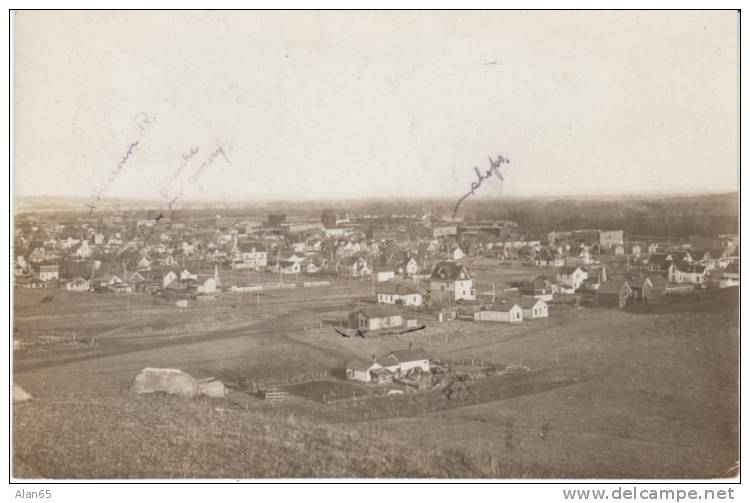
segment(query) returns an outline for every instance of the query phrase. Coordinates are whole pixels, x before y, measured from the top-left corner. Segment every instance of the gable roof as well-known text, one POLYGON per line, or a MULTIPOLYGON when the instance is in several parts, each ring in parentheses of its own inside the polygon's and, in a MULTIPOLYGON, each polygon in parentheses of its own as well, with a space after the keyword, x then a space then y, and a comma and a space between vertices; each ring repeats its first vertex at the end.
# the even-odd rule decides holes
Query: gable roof
POLYGON ((523 309, 529 309, 535 307, 538 303, 547 304, 543 300, 530 297, 521 297, 516 303, 523 309))
POLYGON ((370 318, 380 318, 384 317, 391 316, 401 315, 401 311, 395 307, 378 305, 380 306, 371 306, 361 307, 351 312, 349 316, 355 316, 361 312, 365 317, 370 318))
POLYGON ((502 303, 496 303, 488 306, 483 310, 487 311, 504 312, 508 312, 517 306, 521 307, 519 302, 513 301, 512 302, 502 303))
POLYGON ((627 280, 623 278, 614 278, 601 283, 597 291, 597 294, 614 294, 619 295, 623 288, 627 287, 630 290, 630 286, 627 280))
POLYGON ((579 269, 584 272, 587 271, 583 268, 579 266, 562 266, 557 269, 557 274, 567 275, 568 276, 574 273, 574 272, 579 269))
POLYGON ((450 281, 454 281, 460 279, 461 275, 465 275, 465 279, 471 279, 471 276, 465 266, 459 264, 453 261, 441 261, 434 266, 430 279, 441 281, 449 280, 450 281))
POLYGON ((384 357, 380 357, 375 360, 377 363, 383 367, 389 367, 398 366, 399 364, 399 360, 390 355, 384 357))
POLYGON ((391 356, 400 363, 425 360, 429 360, 430 358, 426 351, 420 347, 415 349, 397 350, 391 352, 389 356, 391 356))
POLYGON ((376 289, 376 293, 379 293, 395 295, 407 295, 420 294, 419 290, 416 289, 407 285, 390 282, 379 284, 376 289))

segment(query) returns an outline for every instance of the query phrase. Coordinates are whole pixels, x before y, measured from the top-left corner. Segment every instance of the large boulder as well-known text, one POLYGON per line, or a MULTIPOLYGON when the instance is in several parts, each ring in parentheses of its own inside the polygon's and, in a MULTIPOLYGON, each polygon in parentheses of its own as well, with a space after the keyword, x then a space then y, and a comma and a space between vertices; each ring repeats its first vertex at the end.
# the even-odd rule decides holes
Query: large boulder
POLYGON ((131 386, 130 390, 137 394, 162 392, 189 398, 195 397, 198 392, 198 382, 191 376, 177 369, 144 368, 136 377, 131 386))
POLYGON ((14 383, 13 390, 13 403, 19 402, 23 402, 32 399, 31 395, 29 394, 18 385, 14 383))
POLYGON ((211 379, 201 380, 198 384, 198 393, 207 396, 217 398, 225 397, 228 391, 221 381, 210 378, 211 379))

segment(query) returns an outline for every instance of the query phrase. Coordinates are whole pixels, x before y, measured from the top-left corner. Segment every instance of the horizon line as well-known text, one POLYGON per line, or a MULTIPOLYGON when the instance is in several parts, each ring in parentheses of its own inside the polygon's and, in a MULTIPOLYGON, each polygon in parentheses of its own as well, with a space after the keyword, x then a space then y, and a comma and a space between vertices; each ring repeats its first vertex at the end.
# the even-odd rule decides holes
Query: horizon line
MULTIPOLYGON (((547 193, 520 195, 487 196, 475 200, 511 200, 548 198, 569 199, 638 196, 649 197, 670 197, 739 194, 741 189, 714 190, 651 191, 635 192, 630 191, 616 192, 581 193, 547 193)), ((213 203, 236 204, 315 202, 381 201, 388 200, 438 200, 453 201, 455 196, 392 196, 338 197, 300 197, 295 199, 271 198, 251 198, 243 199, 231 197, 226 199, 210 198, 203 199, 189 198, 182 199, 179 201, 188 204, 209 204, 213 203)), ((13 195, 14 202, 25 199, 62 199, 87 201, 91 197, 80 195, 51 195, 47 194, 19 195, 13 195)), ((113 197, 100 201, 103 206, 109 203, 122 202, 147 202, 157 204, 168 204, 157 197, 122 196, 124 197, 113 197)))

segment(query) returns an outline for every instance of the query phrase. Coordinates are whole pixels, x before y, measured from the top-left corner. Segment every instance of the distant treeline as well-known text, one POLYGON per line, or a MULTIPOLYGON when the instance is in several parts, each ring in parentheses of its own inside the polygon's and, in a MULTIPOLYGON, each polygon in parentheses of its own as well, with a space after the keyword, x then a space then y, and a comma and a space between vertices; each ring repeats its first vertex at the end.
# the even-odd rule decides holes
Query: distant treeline
POLYGON ((487 202, 477 201, 467 208, 476 219, 509 219, 518 223, 519 227, 534 232, 548 232, 554 230, 583 229, 624 229, 629 235, 670 236, 686 237, 693 235, 711 236, 738 232, 738 198, 735 194, 728 194, 652 199, 584 200, 561 199, 555 200, 512 200, 487 202))
MULTIPOLYGON (((549 231, 591 228, 604 229, 623 229, 631 235, 668 236, 712 235, 738 232, 738 193, 662 197, 630 196, 586 198, 557 198, 553 197, 476 199, 471 198, 462 203, 458 216, 467 220, 476 219, 491 220, 500 219, 516 221, 519 225, 519 229, 533 233, 544 233, 549 231)), ((339 215, 423 215, 427 213, 436 218, 450 218, 456 203, 453 199, 385 199, 356 199, 329 201, 292 201, 234 203, 230 204, 189 208, 176 208, 174 212, 145 205, 122 206, 119 210, 108 209, 96 210, 99 217, 118 215, 128 218, 154 218, 160 214, 177 219, 213 219, 217 213, 228 219, 254 218, 264 220, 268 213, 282 213, 292 216, 319 218, 324 209, 331 209, 339 215)), ((45 215, 45 220, 71 220, 72 215, 60 212, 45 215)), ((81 211, 77 218, 86 218, 86 211, 81 211)))

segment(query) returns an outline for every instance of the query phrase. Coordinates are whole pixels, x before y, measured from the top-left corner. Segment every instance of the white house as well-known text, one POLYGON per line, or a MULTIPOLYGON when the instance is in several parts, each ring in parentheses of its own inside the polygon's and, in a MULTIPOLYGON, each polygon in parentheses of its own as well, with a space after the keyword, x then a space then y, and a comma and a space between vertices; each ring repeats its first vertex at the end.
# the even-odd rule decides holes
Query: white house
POLYGON ((377 302, 380 304, 400 304, 406 306, 410 306, 417 307, 422 305, 423 299, 421 294, 418 290, 404 285, 392 283, 387 283, 378 286, 376 290, 377 302))
POLYGON ((338 274, 344 277, 355 278, 369 275, 371 272, 369 265, 363 257, 359 256, 346 256, 339 261, 336 265, 336 267, 338 274))
POLYGON ((466 267, 455 262, 451 261, 441 261, 433 269, 431 276, 430 289, 431 300, 436 301, 441 301, 448 300, 452 301, 464 299, 471 300, 475 300, 475 291, 473 285, 473 280, 466 267))
POLYGON ((198 275, 190 272, 189 270, 185 269, 183 269, 180 273, 180 281, 198 280, 198 275))
POLYGON ((34 272, 37 277, 41 280, 46 282, 48 281, 55 280, 59 278, 59 266, 56 264, 46 262, 42 262, 34 265, 34 272))
POLYGON ((548 307, 547 303, 540 299, 536 299, 531 297, 525 297, 527 298, 522 298, 517 302, 522 309, 524 319, 548 318, 548 307))
POLYGON ((302 261, 285 260, 281 260, 278 265, 278 272, 285 274, 289 274, 300 273, 302 268, 302 261))
POLYGON ((232 261, 232 267, 236 269, 247 268, 256 269, 268 266, 267 251, 265 247, 258 243, 248 242, 243 243, 235 244, 231 251, 232 261))
POLYGON ((78 245, 73 251, 74 255, 80 258, 87 258, 92 257, 93 251, 89 244, 88 240, 82 240, 78 245))
POLYGON ((137 269, 140 271, 148 271, 150 270, 152 265, 152 260, 147 256, 143 256, 139 261, 137 265, 137 269))
POLYGON ((80 277, 78 277, 71 280, 66 283, 66 290, 73 291, 81 292, 90 290, 90 281, 80 277))
POLYGON ((430 356, 422 349, 395 350, 383 357, 373 358, 369 361, 355 360, 346 365, 347 378, 367 383, 375 383, 379 384, 392 382, 393 378, 403 376, 417 369, 422 372, 430 372, 430 356))
POLYGON ((391 281, 395 280, 395 272, 394 268, 390 267, 376 267, 374 270, 375 282, 382 282, 391 281))
POLYGON ((399 364, 399 368, 398 372, 402 375, 407 373, 414 369, 419 369, 424 372, 430 372, 430 358, 426 352, 420 348, 415 349, 397 350, 391 352, 388 356, 395 359, 399 364))
POLYGON ((201 276, 197 278, 196 289, 197 294, 214 294, 217 290, 217 281, 215 277, 211 276, 201 276))
POLYGON ((350 313, 348 319, 350 329, 376 330, 403 326, 403 318, 401 314, 398 310, 391 308, 389 309, 384 306, 379 306, 375 308, 361 308, 350 313))
POLYGON ((162 288, 166 288, 167 286, 168 285, 174 281, 178 280, 179 278, 178 274, 172 270, 170 270, 164 274, 162 278, 162 288))
POLYGON ((587 271, 581 267, 573 266, 566 266, 558 269, 556 273, 556 278, 561 288, 564 293, 572 293, 579 288, 588 277, 587 271))
POLYGON ((474 321, 489 321, 515 323, 522 322, 524 318, 523 310, 518 302, 511 301, 501 304, 495 304, 488 306, 484 309, 474 313, 474 321))

